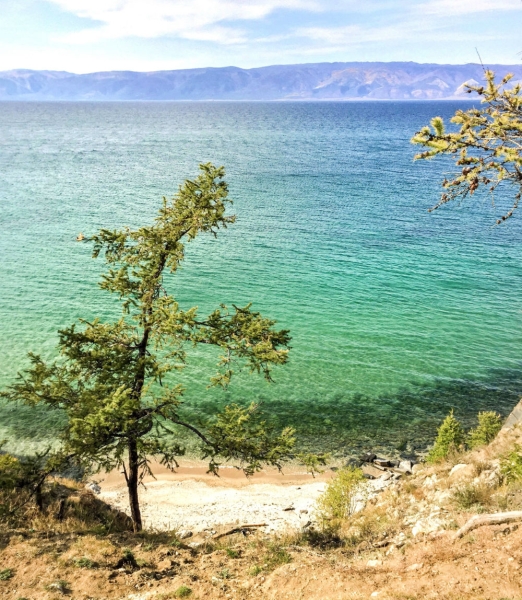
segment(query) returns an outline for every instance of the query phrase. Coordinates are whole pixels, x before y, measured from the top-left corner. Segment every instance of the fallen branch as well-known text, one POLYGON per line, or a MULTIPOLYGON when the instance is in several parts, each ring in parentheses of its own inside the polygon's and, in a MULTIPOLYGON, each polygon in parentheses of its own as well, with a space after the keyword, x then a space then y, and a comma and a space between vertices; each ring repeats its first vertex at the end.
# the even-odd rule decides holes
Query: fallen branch
POLYGON ((482 526, 503 524, 522 520, 522 511, 511 511, 513 512, 508 512, 485 515, 476 515, 469 519, 466 524, 457 531, 454 537, 454 541, 462 537, 470 531, 482 526))
POLYGON ((239 533, 249 529, 263 527, 267 526, 266 522, 259 524, 245 524, 234 528, 223 533, 214 535, 212 538, 216 540, 226 536, 231 535, 235 533, 239 533))

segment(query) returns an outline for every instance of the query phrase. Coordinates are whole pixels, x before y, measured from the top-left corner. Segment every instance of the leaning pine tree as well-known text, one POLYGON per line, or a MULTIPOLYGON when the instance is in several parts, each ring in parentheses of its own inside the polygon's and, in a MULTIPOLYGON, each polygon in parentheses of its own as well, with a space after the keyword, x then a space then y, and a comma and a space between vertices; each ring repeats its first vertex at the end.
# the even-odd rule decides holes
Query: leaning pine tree
POLYGON ((109 267, 99 286, 119 297, 124 312, 117 322, 84 321, 59 332, 60 359, 50 364, 31 353, 31 367, 19 375, 17 381, 2 394, 7 399, 32 405, 43 404, 64 410, 68 421, 61 434, 61 454, 74 458, 92 471, 123 469, 128 489, 130 506, 135 532, 142 528, 138 491, 139 484, 145 474, 151 474, 150 460, 153 456, 169 468, 177 467, 176 457, 184 452, 174 440, 177 428, 184 428, 199 438, 203 456, 208 459, 210 471, 217 472, 220 460, 236 460, 248 475, 255 472, 263 463, 278 466, 293 455, 294 431, 289 428, 277 432, 263 421, 255 405, 245 407, 229 405, 204 427, 185 420, 179 415, 184 388, 175 382, 175 372, 186 364, 186 349, 201 344, 216 346, 221 350, 217 372, 211 379, 211 385, 227 386, 233 375, 236 362, 271 380, 271 367, 286 364, 288 357, 289 331, 274 329, 275 322, 250 309, 250 304, 242 308, 221 306, 205 318, 199 317, 196 307, 181 311, 174 297, 167 292, 165 274, 176 273, 184 257, 185 244, 201 233, 215 234, 234 222, 236 217, 226 214, 228 191, 223 169, 204 163, 198 177, 183 184, 172 201, 165 199, 154 224, 136 229, 102 230, 92 238, 95 257, 103 255, 109 267))

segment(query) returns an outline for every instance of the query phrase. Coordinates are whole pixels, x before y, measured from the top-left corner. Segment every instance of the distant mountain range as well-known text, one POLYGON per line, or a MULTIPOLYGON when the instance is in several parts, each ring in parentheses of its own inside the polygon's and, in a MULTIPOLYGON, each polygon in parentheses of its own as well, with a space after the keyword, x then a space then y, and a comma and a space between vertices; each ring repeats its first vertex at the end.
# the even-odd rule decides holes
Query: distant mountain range
MULTIPOLYGON (((326 63, 270 66, 250 69, 230 67, 147 72, 116 71, 80 74, 57 71, 40 71, 20 69, 0 72, 0 100, 103 101, 142 100, 388 100, 426 100, 463 98, 466 85, 483 81, 483 67, 478 64, 455 65, 421 64, 410 62, 326 63)), ((488 66, 502 76, 508 72, 515 73, 515 80, 522 80, 522 64, 513 66, 495 65, 488 66)))

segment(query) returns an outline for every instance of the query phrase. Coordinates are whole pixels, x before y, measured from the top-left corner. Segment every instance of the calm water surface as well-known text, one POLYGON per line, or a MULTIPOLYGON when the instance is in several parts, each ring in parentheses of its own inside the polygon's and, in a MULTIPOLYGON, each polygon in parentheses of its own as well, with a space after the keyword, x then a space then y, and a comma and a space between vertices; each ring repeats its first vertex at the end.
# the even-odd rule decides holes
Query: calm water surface
MULTIPOLYGON (((187 410, 204 415, 223 403, 261 401, 279 424, 296 423, 303 442, 343 453, 353 446, 393 445, 403 438, 420 447, 451 407, 469 424, 478 410, 494 408, 506 414, 522 392, 521 361, 522 281, 520 220, 513 219, 502 227, 491 227, 504 199, 498 197, 496 209, 487 198, 431 214, 425 211, 438 197, 440 180, 451 167, 450 162, 412 163, 411 135, 434 115, 450 116, 459 105, 452 103, 4 103, 0 104, 0 387, 10 383, 30 350, 52 358, 58 329, 81 317, 115 317, 115 303, 95 286, 104 263, 91 259, 88 245, 74 242, 79 231, 89 234, 101 227, 138 226, 152 220, 163 195, 172 196, 183 179, 196 174, 198 162, 225 164, 238 223, 215 239, 200 239, 190 245, 184 269, 171 287, 183 307, 198 305, 203 313, 222 303, 249 303, 293 332, 291 362, 275 373, 275 385, 267 385, 257 377, 242 373, 227 393, 205 388, 216 356, 199 352, 182 377, 187 387, 187 410)), ((35 440, 51 438, 55 416, 0 406, 0 438, 8 437, 13 448, 29 447, 35 440)))

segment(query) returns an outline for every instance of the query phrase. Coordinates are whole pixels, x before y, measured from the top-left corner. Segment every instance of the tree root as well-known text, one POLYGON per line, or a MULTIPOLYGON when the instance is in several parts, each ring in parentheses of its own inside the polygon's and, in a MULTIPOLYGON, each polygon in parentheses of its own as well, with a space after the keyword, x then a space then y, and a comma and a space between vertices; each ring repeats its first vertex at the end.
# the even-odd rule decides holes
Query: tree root
POLYGON ((457 531, 454 537, 454 540, 459 539, 469 532, 479 527, 489 525, 495 525, 513 522, 514 521, 522 521, 522 511, 511 511, 513 512, 508 512, 474 516, 466 522, 466 524, 457 531))

